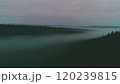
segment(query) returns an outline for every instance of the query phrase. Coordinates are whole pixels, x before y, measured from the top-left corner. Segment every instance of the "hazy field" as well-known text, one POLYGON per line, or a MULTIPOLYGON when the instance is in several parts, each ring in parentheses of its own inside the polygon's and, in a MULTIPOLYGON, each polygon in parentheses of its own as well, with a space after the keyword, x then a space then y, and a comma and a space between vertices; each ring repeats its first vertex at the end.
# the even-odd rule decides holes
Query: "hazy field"
MULTIPOLYGON (((0 67, 112 67, 119 66, 119 63, 112 61, 113 57, 113 55, 118 56, 118 51, 116 50, 120 48, 115 46, 118 44, 119 40, 119 34, 116 36, 113 34, 108 37, 101 37, 104 38, 104 39, 100 40, 102 38, 98 38, 107 34, 110 32, 114 31, 118 31, 120 30, 119 28, 113 29, 115 28, 104 28, 106 29, 92 28, 81 29, 75 28, 61 28, 37 26, 29 26, 11 25, 0 25, 0 67), (110 45, 115 44, 111 41, 114 37, 116 37, 115 41, 118 41, 116 45, 114 46, 115 50, 112 51, 110 45), (92 38, 96 38, 98 39, 91 40, 87 40, 92 38), (110 39, 106 39, 107 38, 112 37, 110 36, 114 36, 110 39), (111 51, 111 53, 107 52, 111 51), (108 61, 108 63, 105 62, 108 61), (114 54, 117 53, 116 55, 114 54)), ((112 48, 113 50, 113 45, 112 48)))

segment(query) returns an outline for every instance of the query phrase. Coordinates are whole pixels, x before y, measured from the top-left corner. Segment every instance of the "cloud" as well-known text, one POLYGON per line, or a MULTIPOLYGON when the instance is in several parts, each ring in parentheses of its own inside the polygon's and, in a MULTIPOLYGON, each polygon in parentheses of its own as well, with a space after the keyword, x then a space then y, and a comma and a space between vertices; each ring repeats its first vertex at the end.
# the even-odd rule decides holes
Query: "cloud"
POLYGON ((23 22, 23 20, 26 24, 27 20, 30 24, 30 21, 39 24, 39 22, 48 24, 46 23, 52 24, 56 22, 54 21, 58 22, 57 24, 64 22, 65 21, 66 23, 71 24, 71 23, 74 24, 79 23, 76 21, 84 22, 84 21, 89 23, 90 20, 94 20, 93 23, 94 25, 95 21, 97 21, 103 23, 97 19, 106 18, 107 18, 106 21, 108 21, 108 18, 113 17, 111 18, 115 18, 119 17, 120 13, 119 8, 120 10, 120 0, 1 0, 0 3, 0 16, 1 14, 3 15, 14 16, 15 18, 18 22, 23 22), (70 19, 69 20, 69 21, 65 19, 64 18, 70 19), (51 23, 50 21, 51 18, 51 23), (63 20, 61 19, 64 19, 64 21, 63 20), (53 20, 53 23, 52 22, 53 20))

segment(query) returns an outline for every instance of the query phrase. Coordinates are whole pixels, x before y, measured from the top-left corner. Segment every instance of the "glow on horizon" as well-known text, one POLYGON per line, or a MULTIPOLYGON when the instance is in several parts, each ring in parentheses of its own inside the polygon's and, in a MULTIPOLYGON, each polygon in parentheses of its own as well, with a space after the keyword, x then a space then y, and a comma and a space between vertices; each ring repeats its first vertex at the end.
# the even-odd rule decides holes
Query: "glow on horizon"
POLYGON ((119 12, 120 6, 120 0, 0 0, 0 23, 5 23, 10 24, 8 23, 17 24, 29 24, 54 25, 119 25, 120 19, 120 10, 119 12))

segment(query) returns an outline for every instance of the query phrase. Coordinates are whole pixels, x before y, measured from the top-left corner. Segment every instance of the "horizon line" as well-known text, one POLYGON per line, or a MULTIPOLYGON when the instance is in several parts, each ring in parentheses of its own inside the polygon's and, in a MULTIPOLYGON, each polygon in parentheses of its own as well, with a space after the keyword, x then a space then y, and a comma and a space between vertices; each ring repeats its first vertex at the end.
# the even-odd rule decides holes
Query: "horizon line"
POLYGON ((76 26, 81 27, 79 26, 84 27, 93 27, 102 26, 100 27, 106 26, 104 27, 110 26, 108 27, 114 26, 115 27, 120 26, 120 25, 49 25, 45 24, 47 25, 37 24, 14 24, 12 23, 8 24, 4 23, 0 23, 0 25, 15 25, 28 26, 76 26))

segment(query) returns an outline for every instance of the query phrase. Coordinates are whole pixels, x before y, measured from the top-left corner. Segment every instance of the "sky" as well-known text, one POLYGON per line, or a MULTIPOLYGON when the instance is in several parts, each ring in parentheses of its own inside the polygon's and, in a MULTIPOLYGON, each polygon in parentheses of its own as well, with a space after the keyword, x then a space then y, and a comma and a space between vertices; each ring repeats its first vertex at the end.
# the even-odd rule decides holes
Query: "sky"
POLYGON ((0 0, 0 23, 11 24, 27 24, 46 25, 74 25, 89 26, 93 25, 102 26, 106 25, 117 26, 115 25, 119 26, 120 24, 120 0, 0 0))

